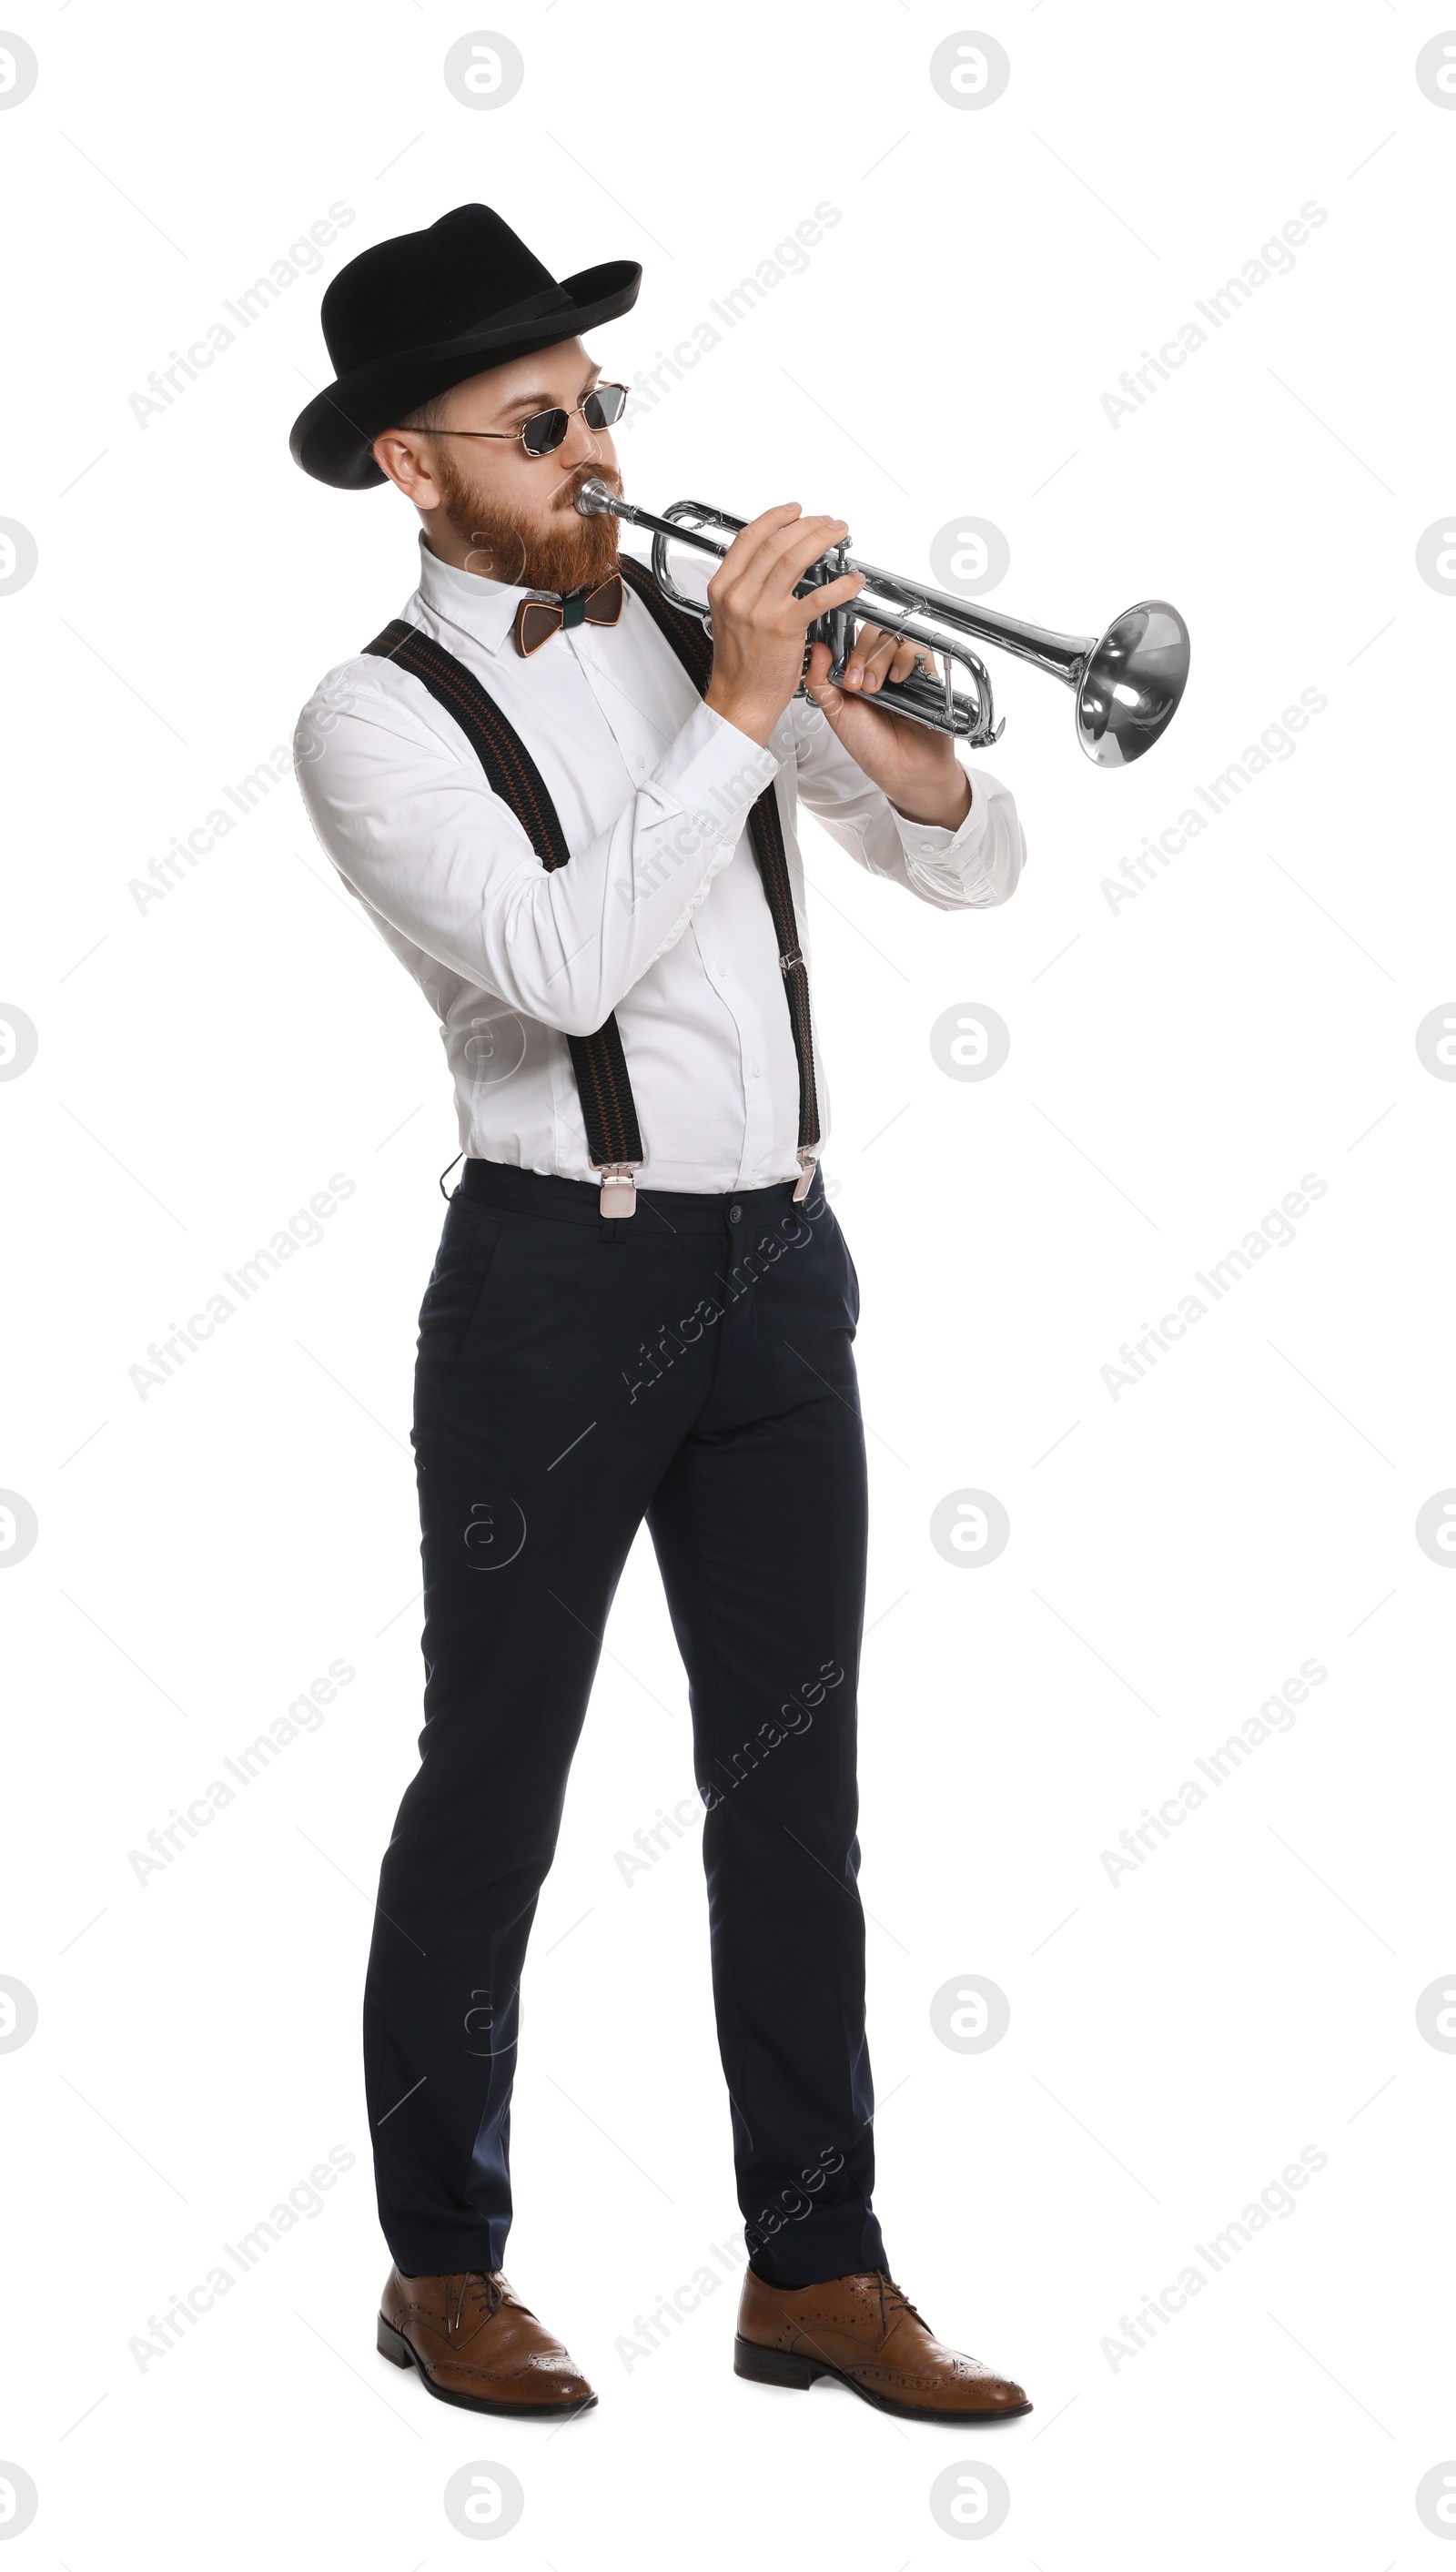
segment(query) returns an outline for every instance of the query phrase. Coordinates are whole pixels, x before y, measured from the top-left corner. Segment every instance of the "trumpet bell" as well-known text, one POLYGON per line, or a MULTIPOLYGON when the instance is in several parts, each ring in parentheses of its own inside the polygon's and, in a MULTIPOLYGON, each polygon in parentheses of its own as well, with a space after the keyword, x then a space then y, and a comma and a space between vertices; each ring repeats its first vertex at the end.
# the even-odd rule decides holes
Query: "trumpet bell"
POLYGON ((1187 681, 1191 641, 1182 616, 1166 601, 1151 599, 1122 612, 1092 651, 1077 687, 1076 718, 1079 738, 1086 754, 1099 767, 1114 769, 1128 766, 1156 742, 1176 712, 1187 681))

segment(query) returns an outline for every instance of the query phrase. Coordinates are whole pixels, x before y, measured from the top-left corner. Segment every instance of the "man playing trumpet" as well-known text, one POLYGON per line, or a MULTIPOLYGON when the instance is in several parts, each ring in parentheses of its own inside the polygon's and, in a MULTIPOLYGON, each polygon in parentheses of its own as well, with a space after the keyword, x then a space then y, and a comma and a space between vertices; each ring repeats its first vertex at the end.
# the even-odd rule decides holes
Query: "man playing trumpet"
MULTIPOLYGON (((622 490, 610 432, 624 401, 581 337, 632 307, 641 272, 614 262, 557 281, 491 210, 469 205, 358 257, 327 291, 322 318, 338 379, 295 424, 298 462, 336 488, 391 482, 419 514, 419 584, 399 619, 327 678, 300 718, 298 776, 322 845, 436 1013, 455 1088, 463 1162, 420 1313, 413 1425, 424 1575, 424 1731, 381 1870, 364 2005, 365 2073, 380 2219, 391 2252, 377 2345, 445 2401, 515 2415, 557 2415, 596 2398, 584 2376, 503 2276, 519 1976, 616 1584, 645 1518, 689 1679, 717 2021, 748 2251, 734 2366, 756 2380, 805 2386, 824 2373, 894 2413, 974 2424, 1028 2409, 1021 2387, 937 2341, 893 2278, 872 2201, 874 2100, 865 2037, 855 1746, 868 1511, 853 1351, 860 1288, 819 1171, 830 1107, 809 986, 798 799, 865 871, 948 913, 1008 900, 1026 859, 1013 798, 934 729, 886 718, 873 700, 917 665, 917 646, 866 624, 837 687, 810 621, 858 595, 858 573, 795 594, 846 525, 785 501, 745 526, 710 581, 711 644, 618 549, 615 520, 575 509, 588 477, 622 490)), ((631 2214, 595 2200, 560 2215, 614 2256, 631 2214)), ((624 2051, 642 2039, 631 1993, 608 2003, 624 2051)))

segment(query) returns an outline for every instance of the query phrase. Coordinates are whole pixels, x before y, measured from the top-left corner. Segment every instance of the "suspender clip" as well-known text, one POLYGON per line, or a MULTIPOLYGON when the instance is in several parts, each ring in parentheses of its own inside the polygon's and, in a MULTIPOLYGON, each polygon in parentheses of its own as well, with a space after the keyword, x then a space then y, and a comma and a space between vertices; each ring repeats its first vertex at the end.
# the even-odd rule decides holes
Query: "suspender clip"
POLYGON ((634 1171, 642 1164, 622 1162, 603 1166, 601 1172, 600 1213, 603 1218, 631 1217, 635 1212, 636 1206, 634 1171))
POLYGON ((801 1174, 794 1191, 792 1202, 798 1203, 808 1194, 813 1182, 817 1166, 817 1155, 807 1147, 800 1147, 797 1154, 801 1169, 801 1174))

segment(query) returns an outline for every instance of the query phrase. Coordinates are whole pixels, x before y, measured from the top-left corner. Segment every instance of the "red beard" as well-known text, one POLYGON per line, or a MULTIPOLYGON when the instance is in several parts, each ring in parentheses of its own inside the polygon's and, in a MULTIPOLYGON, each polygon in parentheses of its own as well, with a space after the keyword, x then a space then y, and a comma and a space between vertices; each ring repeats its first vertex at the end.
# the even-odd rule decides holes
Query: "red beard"
POLYGON ((573 506, 577 492, 594 475, 620 493, 620 476, 595 464, 579 466, 553 498, 549 520, 542 524, 520 518, 486 502, 460 471, 443 443, 436 453, 434 476, 440 487, 445 518, 457 537, 470 548, 467 569, 505 584, 563 594, 576 588, 593 588, 611 576, 618 566, 617 522, 608 515, 584 517, 573 506))

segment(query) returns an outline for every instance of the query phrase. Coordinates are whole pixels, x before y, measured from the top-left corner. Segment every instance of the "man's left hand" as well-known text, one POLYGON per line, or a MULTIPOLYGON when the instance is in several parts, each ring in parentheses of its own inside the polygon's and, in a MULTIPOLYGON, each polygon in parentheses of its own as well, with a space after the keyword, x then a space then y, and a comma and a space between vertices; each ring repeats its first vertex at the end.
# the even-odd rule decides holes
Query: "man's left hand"
POLYGON ((828 683, 832 655, 826 643, 814 644, 806 677, 807 691, 851 756, 905 819, 957 831, 968 815, 972 800, 971 784, 956 758, 952 736, 882 711, 873 701, 887 680, 902 681, 922 659, 934 675, 937 665, 928 649, 868 623, 861 626, 840 687, 828 683))

